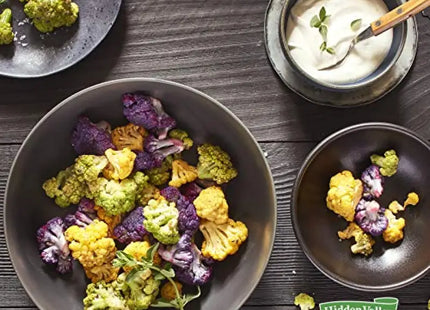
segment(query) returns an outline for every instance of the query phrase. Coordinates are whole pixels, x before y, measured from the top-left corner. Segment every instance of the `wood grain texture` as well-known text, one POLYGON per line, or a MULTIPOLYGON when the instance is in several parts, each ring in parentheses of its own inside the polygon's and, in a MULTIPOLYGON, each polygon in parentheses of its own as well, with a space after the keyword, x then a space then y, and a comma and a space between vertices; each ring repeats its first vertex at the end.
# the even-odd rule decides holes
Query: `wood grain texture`
POLYGON ((428 61, 430 54, 430 21, 418 15, 420 35, 419 49, 416 62, 411 72, 399 87, 379 102, 366 107, 344 110, 317 106, 306 102, 285 87, 271 68, 267 59, 263 42, 263 24, 267 1, 257 0, 126 0, 123 5, 117 22, 108 36, 90 56, 72 68, 53 76, 35 80, 16 80, 0 77, 0 143, 20 143, 35 123, 53 106, 76 91, 106 80, 129 77, 153 77, 174 80, 197 88, 219 100, 237 115, 260 141, 318 141, 334 131, 349 125, 367 121, 387 121, 397 123, 415 130, 426 138, 430 138, 430 128, 426 123, 430 116, 430 106, 427 99, 430 92, 430 74, 428 61))
MULTIPOLYGON (((298 169, 308 152, 314 147, 316 143, 261 143, 262 148, 268 155, 268 160, 273 173, 278 202, 278 224, 274 249, 269 264, 261 281, 245 305, 251 306, 245 310, 258 309, 265 305, 271 307, 261 309, 284 309, 291 310, 286 305, 293 305, 294 296, 302 291, 313 295, 318 302, 330 301, 344 299, 370 300, 381 295, 369 293, 364 293, 345 288, 322 275, 307 259, 301 250, 294 235, 290 219, 291 189, 298 169), (283 307, 271 308, 278 305, 283 307)), ((5 307, 30 307, 34 305, 24 291, 15 274, 9 259, 4 238, 4 230, 0 226, 0 306, 5 307)), ((419 309, 425 305, 429 297, 430 275, 429 275, 416 283, 400 290, 388 294, 399 298, 402 304, 401 310, 408 304, 422 305, 406 309, 419 309)), ((0 145, 0 158, 2 159, 0 167, 0 221, 3 222, 3 200, 7 175, 14 156, 19 146, 0 145)))

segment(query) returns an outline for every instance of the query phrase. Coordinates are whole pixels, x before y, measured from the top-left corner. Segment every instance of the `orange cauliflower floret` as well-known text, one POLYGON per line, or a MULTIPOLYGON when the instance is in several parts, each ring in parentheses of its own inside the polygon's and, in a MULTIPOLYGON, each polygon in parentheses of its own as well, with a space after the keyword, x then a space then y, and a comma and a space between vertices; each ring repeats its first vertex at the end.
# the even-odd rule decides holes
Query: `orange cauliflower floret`
POLYGON ((113 238, 113 231, 116 226, 120 224, 122 220, 122 216, 121 215, 117 215, 113 216, 107 215, 106 211, 103 208, 96 205, 94 209, 97 213, 97 217, 108 225, 108 237, 113 238))
POLYGON ((350 171, 345 170, 337 174, 330 179, 330 188, 327 194, 326 201, 329 209, 345 218, 347 221, 351 222, 354 220, 355 208, 361 198, 363 190, 362 182, 359 180, 354 178, 350 171))
POLYGON ((405 220, 404 218, 400 218, 396 219, 395 215, 390 211, 392 210, 387 209, 384 213, 388 220, 388 225, 382 235, 384 240, 387 242, 391 243, 395 243, 403 239, 404 235, 403 233, 403 229, 405 226, 405 220))
POLYGON ((81 263, 85 270, 87 275, 94 283, 103 280, 107 282, 115 280, 119 269, 112 266, 111 262, 115 258, 116 250, 115 241, 111 238, 107 238, 108 232, 108 225, 105 223, 96 219, 92 223, 85 227, 81 227, 74 225, 68 228, 65 233, 65 237, 69 242, 69 249, 71 250, 73 258, 77 259, 81 263))
POLYGON ((124 148, 129 148, 130 150, 137 151, 143 151, 143 147, 144 139, 147 135, 146 131, 143 127, 139 126, 129 123, 128 125, 115 128, 111 134, 113 143, 119 151, 124 148))
POLYGON ((149 183, 147 183, 143 188, 141 192, 139 192, 137 196, 137 200, 141 206, 146 206, 151 199, 155 199, 156 200, 161 196, 160 194, 160 190, 155 186, 149 183))
POLYGON ((397 201, 395 201, 397 200, 393 201, 389 204, 388 208, 392 213, 396 214, 400 211, 404 211, 405 208, 397 201))
POLYGON ((109 162, 109 164, 104 168, 103 172, 103 176, 108 179, 118 180, 122 180, 128 177, 132 173, 134 166, 134 161, 137 155, 129 149, 125 148, 119 151, 109 149, 105 151, 105 155, 109 162))
POLYGON ((356 243, 351 246, 351 252, 355 254, 362 254, 366 256, 370 255, 373 251, 373 246, 375 242, 373 238, 368 234, 364 233, 364 232, 357 224, 352 222, 348 226, 344 231, 338 231, 338 235, 340 239, 349 239, 354 237, 356 243))
MULTIPOLYGON (((176 292, 172 283, 171 282, 167 282, 162 286, 161 291, 161 297, 169 301, 176 299, 176 292)), ((182 296, 182 289, 183 285, 179 282, 178 281, 174 281, 178 290, 180 296, 182 296)))
POLYGON ((200 218, 208 220, 217 224, 222 224, 228 222, 228 205, 223 192, 221 188, 216 186, 211 186, 201 191, 198 196, 193 203, 196 209, 197 214, 200 218))
POLYGON ((182 160, 174 160, 172 163, 172 179, 169 183, 170 186, 179 187, 187 183, 192 182, 196 179, 197 179, 198 174, 197 173, 197 169, 186 162, 182 160))
POLYGON ((238 251, 239 247, 248 237, 248 230, 244 223, 230 219, 226 223, 218 225, 215 223, 210 221, 202 220, 199 228, 203 235, 205 240, 203 242, 201 251, 204 256, 211 257, 216 260, 221 261, 225 259, 229 255, 233 255, 238 251))

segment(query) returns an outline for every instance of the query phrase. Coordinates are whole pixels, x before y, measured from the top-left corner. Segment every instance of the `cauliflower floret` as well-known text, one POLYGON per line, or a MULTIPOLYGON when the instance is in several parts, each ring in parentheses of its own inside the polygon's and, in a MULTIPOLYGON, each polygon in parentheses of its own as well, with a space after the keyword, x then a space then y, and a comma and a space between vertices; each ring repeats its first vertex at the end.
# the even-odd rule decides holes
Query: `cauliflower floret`
POLYGON ((356 243, 351 246, 351 250, 353 254, 362 254, 366 256, 370 255, 373 251, 373 246, 375 242, 373 238, 369 235, 363 232, 363 231, 357 224, 352 222, 348 226, 344 231, 338 231, 338 235, 340 239, 349 239, 353 237, 355 238, 356 243))
POLYGON ((201 251, 204 256, 211 257, 216 260, 221 261, 225 259, 229 255, 233 255, 238 251, 239 247, 248 237, 248 230, 244 223, 230 219, 226 223, 218 225, 214 222, 202 220, 199 228, 203 235, 205 240, 203 242, 201 251))
POLYGON ((105 156, 87 155, 82 155, 75 159, 75 163, 73 166, 73 173, 76 175, 79 182, 90 182, 95 181, 103 170, 108 164, 108 160, 105 156))
POLYGON ((193 145, 194 144, 193 140, 189 137, 189 135, 186 131, 179 129, 173 129, 169 131, 168 136, 171 138, 177 139, 182 141, 184 145, 185 150, 189 150, 193 145))
POLYGON ((392 177, 397 171, 398 166, 399 162, 399 158, 396 154, 395 150, 389 150, 384 153, 384 157, 376 154, 371 155, 370 159, 373 164, 375 164, 380 167, 380 171, 383 176, 392 177))
POLYGON ((326 197, 327 207, 335 213, 340 215, 350 222, 354 221, 355 208, 361 198, 363 190, 363 186, 361 180, 355 179, 350 171, 345 170, 337 174, 330 179, 329 190, 326 197))
POLYGON ((388 225, 386 229, 382 234, 384 241, 391 243, 395 243, 403 239, 404 235, 403 233, 403 229, 405 226, 405 220, 404 218, 400 218, 396 219, 395 215, 391 212, 392 211, 388 209, 386 210, 385 211, 385 215, 388 219, 388 225))
POLYGON ((408 194, 407 198, 404 203, 404 207, 410 205, 414 206, 419 203, 419 197, 417 193, 413 192, 412 192, 408 194))
POLYGON ((120 224, 122 220, 122 216, 120 215, 116 215, 112 216, 108 215, 104 209, 98 206, 94 206, 94 209, 97 213, 97 217, 108 225, 108 237, 113 238, 114 238, 114 234, 113 232, 116 226, 120 224))
POLYGON ((14 38, 14 34, 12 28, 11 22, 12 18, 12 13, 11 9, 7 8, 3 10, 3 11, 0 15, 0 45, 5 45, 10 44, 13 42, 14 38))
MULTIPOLYGON (((164 284, 161 289, 161 297, 169 301, 176 299, 176 292, 172 283, 170 282, 168 282, 164 284)), ((178 281, 174 281, 178 290, 180 296, 182 296, 182 289, 183 285, 179 282, 178 281)))
POLYGON ((203 144, 197 148, 199 156, 197 168, 198 172, 198 178, 206 180, 212 180, 219 184, 226 183, 235 178, 238 174, 237 170, 236 170, 231 161, 229 154, 223 150, 218 146, 213 145, 209 144, 203 144))
POLYGON ((137 155, 128 148, 124 148, 121 150, 117 151, 110 149, 106 150, 105 154, 109 162, 108 166, 103 170, 103 174, 105 178, 109 179, 118 180, 122 180, 128 177, 132 173, 134 165, 134 161, 137 155))
POLYGON ((143 151, 143 147, 144 139, 147 135, 146 131, 143 127, 130 123, 125 126, 118 127, 113 130, 111 134, 113 143, 119 151, 125 148, 128 148, 133 151, 143 151))
POLYGON ((193 202, 199 217, 210 221, 215 222, 215 224, 222 224, 228 222, 228 205, 223 192, 221 188, 216 186, 212 186, 201 191, 198 197, 193 202))
POLYGON ((174 202, 169 202, 161 196, 156 200, 153 199, 148 202, 148 205, 144 209, 144 226, 148 232, 152 233, 155 238, 159 241, 164 244, 176 244, 179 240, 180 236, 178 230, 178 222, 179 212, 176 208, 174 202))
POLYGON ((81 227, 74 225, 68 228, 65 233, 65 237, 70 243, 69 248, 72 252, 72 256, 80 262, 93 282, 97 282, 103 280, 108 282, 113 280, 117 277, 118 268, 114 268, 111 263, 115 257, 116 251, 115 241, 111 238, 107 238, 108 232, 108 228, 107 224, 97 219, 85 227, 81 227))
POLYGON ((389 205, 388 208, 393 214, 397 214, 399 211, 403 211, 405 210, 404 206, 403 206, 397 201, 396 200, 392 201, 389 205))
POLYGON ((78 17, 79 9, 78 5, 70 0, 52 0, 48 1, 44 0, 29 0, 24 7, 24 11, 28 17, 32 19, 34 25, 39 31, 44 33, 53 31, 56 28, 64 26, 70 26, 75 23, 78 17))
POLYGON ((300 293, 299 295, 295 296, 294 303, 295 305, 300 307, 301 310, 307 310, 314 309, 315 305, 315 303, 314 298, 305 293, 300 293))
POLYGON ((118 310, 129 310, 129 309, 123 296, 110 284, 105 283, 103 280, 95 284, 93 283, 88 284, 86 291, 87 296, 83 299, 84 306, 84 310, 99 310, 103 309, 118 310))
POLYGON ((170 182, 169 181, 169 186, 179 187, 187 183, 192 182, 197 179, 197 169, 186 162, 182 160, 174 160, 172 163, 172 178, 170 182))

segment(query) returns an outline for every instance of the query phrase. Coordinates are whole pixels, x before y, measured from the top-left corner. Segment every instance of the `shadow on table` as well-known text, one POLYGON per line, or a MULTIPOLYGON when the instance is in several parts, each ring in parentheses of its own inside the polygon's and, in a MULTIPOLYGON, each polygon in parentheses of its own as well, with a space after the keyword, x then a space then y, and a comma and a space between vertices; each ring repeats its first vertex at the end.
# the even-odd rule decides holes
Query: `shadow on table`
POLYGON ((34 103, 47 109, 51 108, 62 100, 71 95, 77 91, 95 84, 105 81, 108 76, 117 63, 122 51, 125 41, 127 26, 127 16, 126 7, 122 6, 117 19, 111 30, 103 41, 87 57, 70 68, 50 76, 33 79, 17 79, 5 77, 0 77, 0 94, 15 94, 14 97, 8 95, 8 101, 0 100, 1 104, 9 105, 22 104, 30 104, 34 103))
POLYGON ((318 141, 336 131, 351 125, 366 122, 388 122, 402 125, 402 115, 411 103, 411 97, 406 94, 408 82, 411 79, 409 74, 403 82, 387 95, 381 99, 371 104, 362 107, 344 108, 338 108, 321 106, 308 102, 299 96, 295 94, 291 97, 295 105, 296 113, 299 119, 302 131, 307 140, 318 141))

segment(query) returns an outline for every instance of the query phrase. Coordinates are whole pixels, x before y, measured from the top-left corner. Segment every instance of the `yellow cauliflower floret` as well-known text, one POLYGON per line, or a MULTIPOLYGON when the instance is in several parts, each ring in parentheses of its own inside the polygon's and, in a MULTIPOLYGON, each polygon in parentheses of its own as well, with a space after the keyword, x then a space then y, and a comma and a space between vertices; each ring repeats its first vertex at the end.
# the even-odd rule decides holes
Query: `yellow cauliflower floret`
POLYGON ((408 194, 407 198, 404 203, 404 207, 408 206, 406 205, 410 205, 414 206, 419 203, 419 197, 417 193, 413 192, 412 192, 408 194))
POLYGON ((119 268, 113 266, 111 261, 100 266, 96 266, 89 268, 84 268, 85 273, 88 278, 94 283, 96 283, 100 281, 111 282, 115 280, 116 280, 117 276, 118 276, 119 268))
POLYGON ((395 243, 403 239, 404 235, 403 233, 403 229, 405 226, 405 220, 404 218, 400 218, 396 219, 395 215, 388 209, 384 213, 388 220, 388 225, 382 235, 384 240, 387 242, 391 243, 395 243))
POLYGON ((232 255, 238 251, 239 247, 248 237, 248 230, 244 223, 230 219, 226 223, 218 225, 215 223, 210 221, 202 220, 199 228, 203 235, 205 240, 203 242, 201 251, 204 256, 211 257, 216 260, 221 261, 225 259, 228 255, 232 255))
POLYGON ((228 222, 228 205, 223 192, 221 188, 216 186, 212 186, 201 191, 197 198, 193 202, 197 212, 197 214, 200 218, 208 220, 217 224, 222 224, 228 222))
MULTIPOLYGON (((147 241, 135 241, 137 242, 132 242, 129 244, 124 248, 124 252, 128 254, 133 256, 136 260, 140 261, 145 257, 148 250, 151 246, 151 244, 147 241)), ((153 262, 157 265, 161 265, 162 261, 157 251, 154 256, 154 258, 153 262)), ((125 268, 124 269, 125 271, 129 271, 125 268)))
POLYGON ((186 162, 182 160, 174 160, 172 163, 172 179, 169 183, 170 186, 179 187, 187 183, 192 182, 198 177, 197 168, 190 165, 186 162))
POLYGON ((396 201, 393 201, 389 204, 388 209, 391 210, 392 213, 396 214, 400 211, 403 211, 405 209, 404 206, 402 206, 399 202, 395 200, 396 201))
POLYGON ((103 176, 108 179, 118 180, 122 180, 128 177, 132 173, 134 166, 134 161, 137 155, 129 149, 125 148, 118 151, 110 149, 105 151, 105 155, 108 160, 108 165, 104 168, 103 172, 103 176))
POLYGON ((153 199, 157 200, 161 196, 160 194, 160 190, 155 186, 149 183, 146 184, 148 185, 145 185, 140 193, 139 192, 137 196, 137 200, 141 206, 146 206, 151 199, 153 199))
POLYGON ((364 232, 355 222, 351 222, 346 229, 342 231, 338 231, 338 235, 340 239, 349 239, 354 237, 356 243, 351 246, 351 252, 354 254, 362 254, 366 256, 370 255, 373 251, 373 246, 375 242, 373 238, 368 234, 364 233, 364 232))
POLYGON ((108 237, 113 238, 114 238, 113 231, 116 226, 120 224, 122 220, 122 216, 120 214, 118 215, 113 216, 107 215, 106 211, 103 208, 96 205, 94 208, 95 211, 97 211, 97 217, 108 225, 108 237))
POLYGON ((92 223, 85 227, 81 227, 74 225, 68 228, 65 232, 65 236, 69 242, 69 249, 71 250, 73 258, 77 259, 81 263, 85 270, 89 270, 90 274, 94 274, 96 270, 103 271, 100 277, 93 275, 92 276, 91 280, 100 278, 103 280, 107 281, 117 277, 112 275, 113 271, 106 272, 106 268, 102 268, 103 265, 110 264, 115 257, 116 251, 115 241, 111 238, 107 238, 108 234, 108 225, 105 223, 96 219, 92 223), (98 269, 94 269, 94 267, 101 267, 98 269))
POLYGON ((144 138, 147 136, 147 132, 143 127, 139 126, 129 123, 128 125, 115 128, 111 133, 112 141, 118 150, 123 150, 121 149, 128 148, 134 151, 143 151, 144 138))
MULTIPOLYGON (((161 289, 161 297, 169 301, 174 300, 177 296, 176 297, 176 292, 172 283, 170 282, 168 282, 164 284, 161 289)), ((179 282, 178 281, 174 281, 179 292, 179 295, 182 296, 182 289, 183 285, 179 282)))
POLYGON ((362 182, 359 180, 354 178, 350 171, 345 170, 337 174, 330 179, 330 188, 327 194, 326 201, 329 209, 345 218, 347 221, 352 222, 354 218, 355 208, 361 198, 363 190, 362 182))

